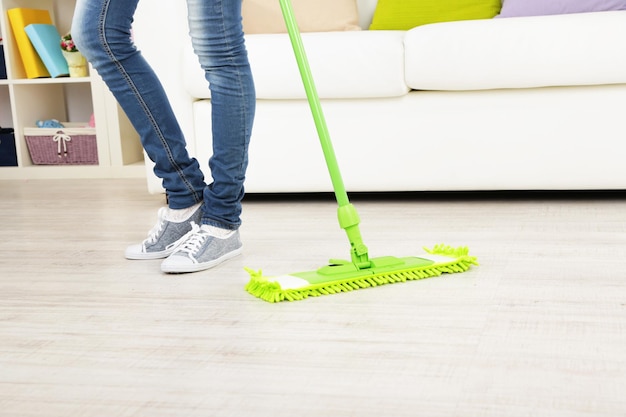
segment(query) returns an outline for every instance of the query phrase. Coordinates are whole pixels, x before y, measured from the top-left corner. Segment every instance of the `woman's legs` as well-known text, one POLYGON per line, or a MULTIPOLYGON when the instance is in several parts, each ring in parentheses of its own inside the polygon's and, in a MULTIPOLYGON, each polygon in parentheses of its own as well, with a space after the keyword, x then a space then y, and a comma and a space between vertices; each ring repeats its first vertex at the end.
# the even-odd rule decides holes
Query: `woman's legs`
POLYGON ((209 161, 213 181, 204 191, 202 227, 195 229, 191 237, 160 265, 164 272, 191 272, 210 268, 242 252, 238 229, 240 225, 241 203, 244 193, 244 182, 248 159, 248 148, 255 110, 255 89, 245 47, 241 21, 241 0, 187 0, 190 32, 194 49, 204 70, 211 92, 213 139, 213 154, 209 161))
POLYGON ((78 46, 102 77, 126 113, 141 137, 144 148, 155 164, 155 173, 161 178, 168 194, 170 209, 187 209, 182 219, 178 213, 161 212, 157 223, 144 243, 127 248, 126 256, 132 259, 151 259, 170 255, 161 265, 164 272, 191 272, 209 268, 240 253, 241 245, 237 229, 240 225, 241 203, 244 193, 243 185, 248 161, 248 147, 255 110, 255 91, 241 27, 241 0, 188 0, 190 29, 194 47, 206 76, 211 92, 213 131, 213 154, 209 161, 213 182, 207 187, 196 160, 190 157, 186 151, 184 138, 159 80, 130 40, 130 29, 138 0, 78 0, 72 30, 78 46), (192 225, 201 218, 202 226, 192 225), (202 211, 195 207, 202 201, 202 211))
POLYGON ((72 35, 79 49, 86 57, 101 76, 124 110, 140 136, 144 148, 149 157, 155 162, 155 174, 162 179, 168 196, 169 206, 174 209, 183 209, 202 201, 206 185, 197 161, 188 155, 185 140, 159 79, 132 42, 130 30, 138 0, 78 0, 75 11, 72 27, 72 35))
POLYGON ((254 117, 256 100, 254 84, 245 46, 241 20, 241 0, 187 0, 189 16, 189 24, 193 47, 203 69, 211 91, 213 139, 213 154, 209 161, 213 181, 204 191, 203 223, 229 229, 236 229, 240 226, 241 203, 244 193, 244 182, 248 159, 248 147, 254 117))

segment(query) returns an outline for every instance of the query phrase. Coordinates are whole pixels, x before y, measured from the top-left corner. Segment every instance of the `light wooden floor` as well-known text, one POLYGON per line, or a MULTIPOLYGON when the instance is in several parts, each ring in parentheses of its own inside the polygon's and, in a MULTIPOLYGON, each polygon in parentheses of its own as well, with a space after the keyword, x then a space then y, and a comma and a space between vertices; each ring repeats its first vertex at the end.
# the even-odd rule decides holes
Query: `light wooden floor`
POLYGON ((154 222, 163 197, 147 194, 144 180, 0 181, 0 416, 5 417, 132 417, 240 416, 245 417, 362 416, 495 417, 550 416, 626 416, 626 198, 586 199, 426 199, 422 198, 352 199, 362 218, 362 231, 372 256, 416 254, 421 247, 440 243, 469 246, 482 265, 466 273, 275 305, 260 301, 243 290, 247 277, 243 266, 262 268, 267 275, 317 268, 329 258, 347 257, 346 239, 336 223, 334 202, 329 198, 318 200, 246 200, 244 210, 244 255, 209 271, 173 277, 159 273, 159 261, 127 261, 123 257, 124 246, 141 241, 154 222))

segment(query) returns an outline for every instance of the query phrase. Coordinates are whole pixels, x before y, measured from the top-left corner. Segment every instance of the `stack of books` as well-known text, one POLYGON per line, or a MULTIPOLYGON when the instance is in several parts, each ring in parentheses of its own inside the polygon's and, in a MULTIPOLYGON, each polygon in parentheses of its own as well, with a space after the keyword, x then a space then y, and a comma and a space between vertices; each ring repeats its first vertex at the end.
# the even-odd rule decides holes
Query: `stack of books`
POLYGON ((48 10, 25 8, 12 8, 7 11, 12 30, 24 68, 27 78, 64 77, 69 75, 69 69, 66 61, 63 56, 60 44, 61 37, 57 29, 53 24, 48 10))

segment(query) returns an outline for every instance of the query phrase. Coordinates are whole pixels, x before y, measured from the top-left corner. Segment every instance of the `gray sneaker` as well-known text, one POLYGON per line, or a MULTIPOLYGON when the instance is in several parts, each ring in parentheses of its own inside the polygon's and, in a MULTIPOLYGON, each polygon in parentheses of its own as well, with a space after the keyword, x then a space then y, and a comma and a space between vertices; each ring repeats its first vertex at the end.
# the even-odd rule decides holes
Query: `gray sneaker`
POLYGON ((242 251, 242 245, 238 230, 227 231, 222 229, 217 229, 207 225, 198 226, 195 223, 192 230, 185 241, 166 259, 162 262, 161 267, 162 271, 168 273, 183 273, 200 271, 214 267, 224 261, 239 255, 242 251))
POLYGON ((189 213, 182 216, 178 215, 174 215, 171 210, 163 206, 158 212, 158 219, 156 224, 150 231, 148 236, 142 243, 129 246, 125 252, 125 258, 135 260, 159 259, 168 257, 185 239, 187 235, 192 229, 192 224, 200 223, 202 215, 201 204, 200 202, 189 209, 189 213))

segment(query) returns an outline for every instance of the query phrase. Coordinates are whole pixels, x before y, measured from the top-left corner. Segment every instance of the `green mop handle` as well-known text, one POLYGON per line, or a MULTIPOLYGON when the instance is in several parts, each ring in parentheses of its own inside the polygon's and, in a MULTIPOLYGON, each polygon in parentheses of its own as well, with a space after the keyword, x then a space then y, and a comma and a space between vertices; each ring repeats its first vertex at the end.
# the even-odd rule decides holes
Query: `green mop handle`
POLYGON ((368 250, 363 242, 358 225, 360 220, 355 208, 350 202, 345 188, 327 126, 322 110, 318 94, 315 86, 306 54, 290 0, 279 0, 282 12, 308 100, 331 179, 336 199, 339 205, 338 216, 340 225, 346 232, 352 248, 352 262, 359 268, 369 268, 368 250))

